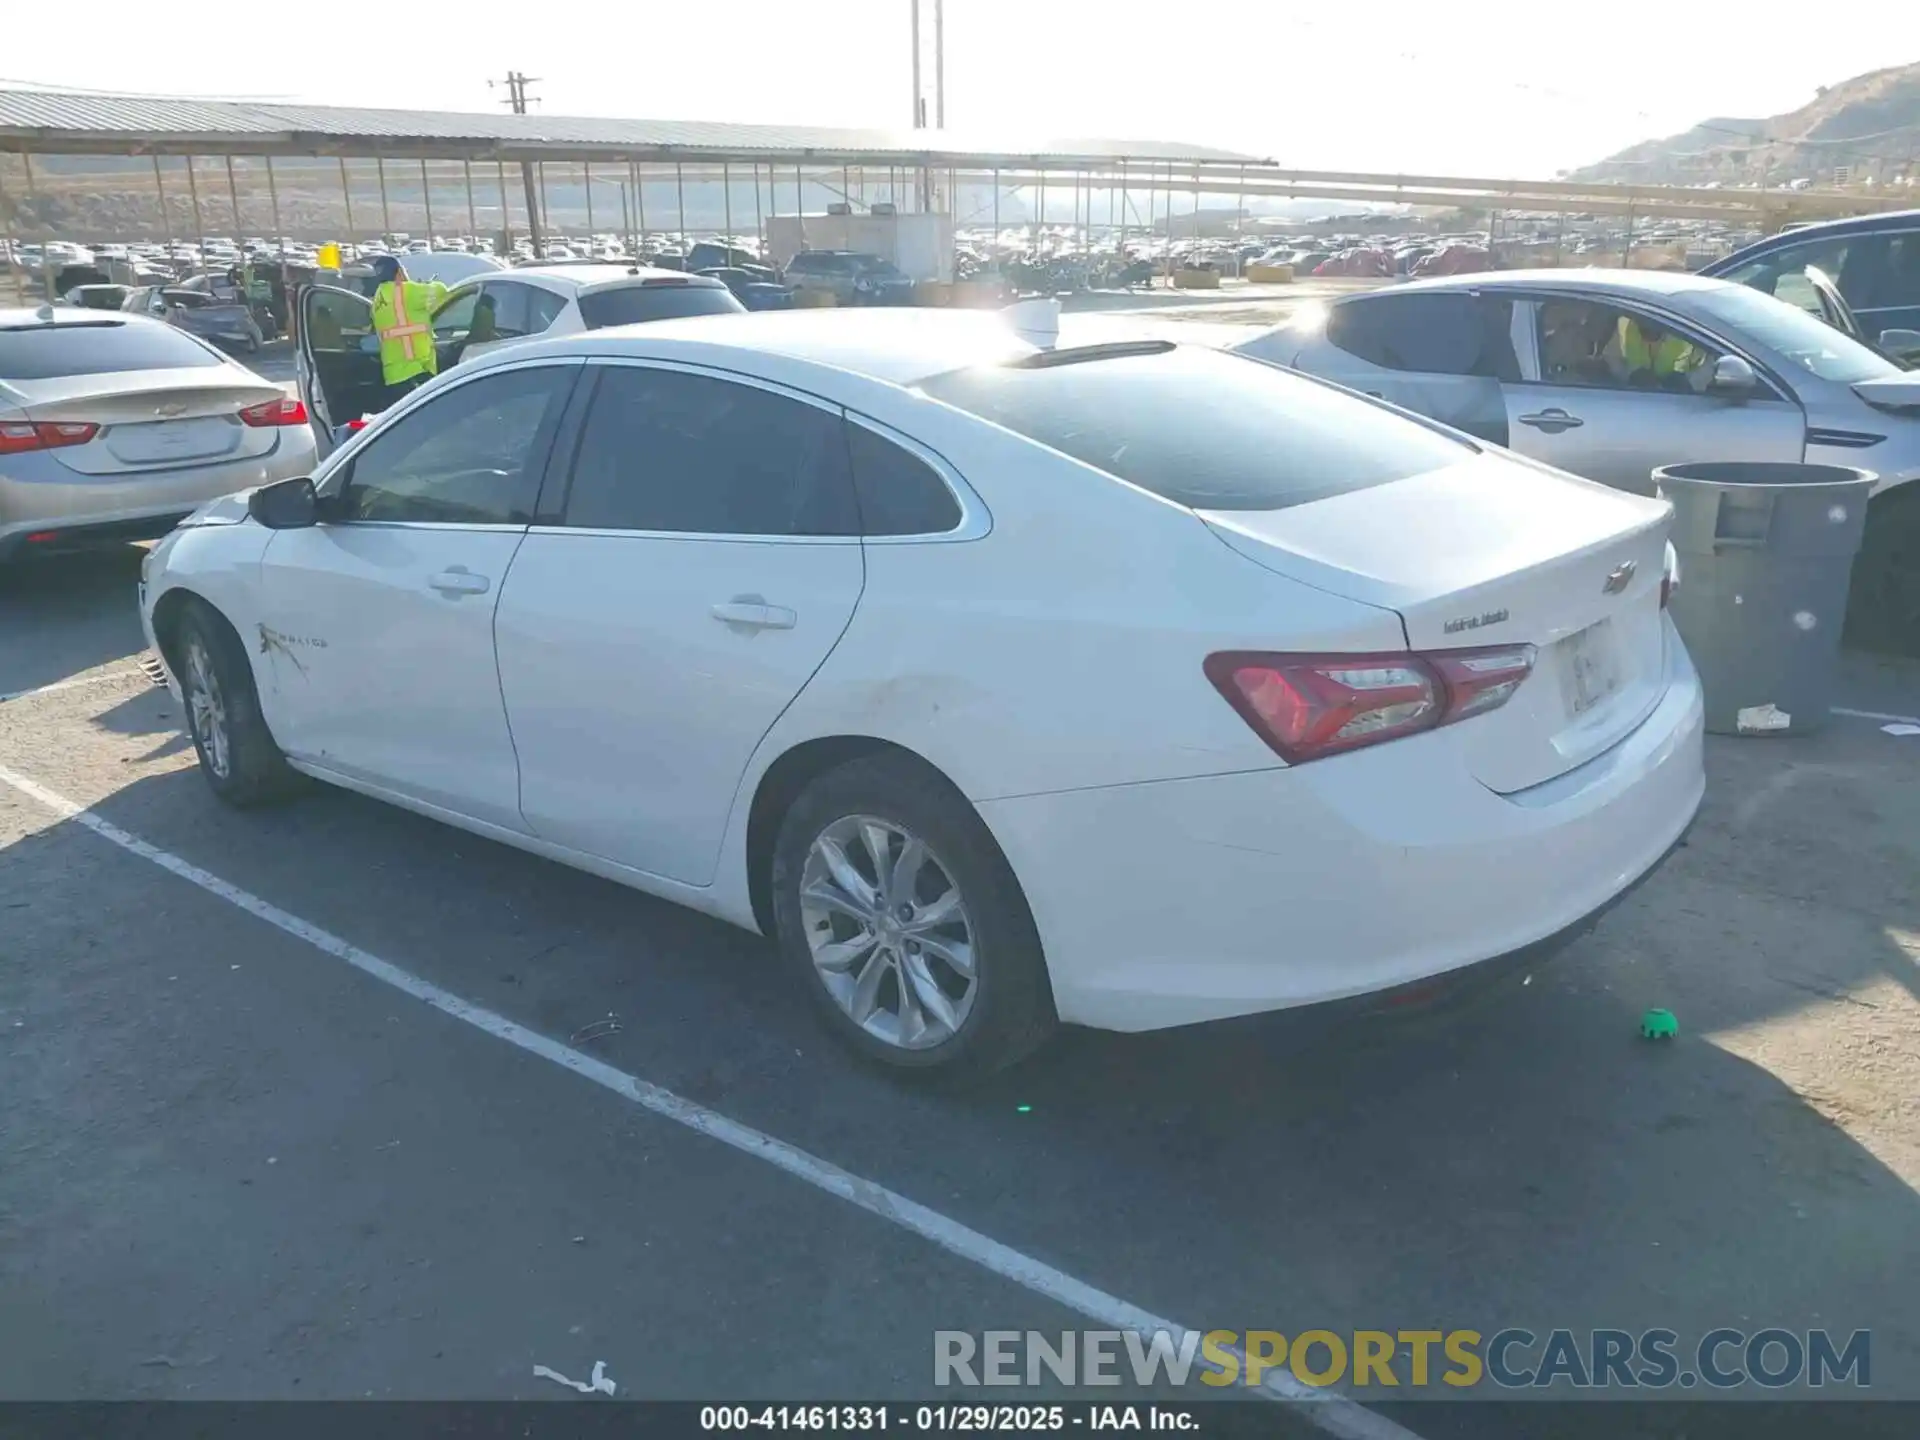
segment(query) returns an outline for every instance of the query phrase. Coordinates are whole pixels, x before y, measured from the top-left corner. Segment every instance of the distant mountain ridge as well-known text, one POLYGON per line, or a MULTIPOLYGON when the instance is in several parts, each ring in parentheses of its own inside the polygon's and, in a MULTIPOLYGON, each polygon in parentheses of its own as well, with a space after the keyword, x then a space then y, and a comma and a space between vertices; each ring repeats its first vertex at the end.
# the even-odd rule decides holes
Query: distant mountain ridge
POLYGON ((1681 184, 1762 182, 1778 186, 1803 177, 1821 186, 1836 183, 1836 172, 1844 168, 1852 182, 1891 183, 1905 176, 1920 176, 1920 62, 1870 72, 1821 89, 1814 100, 1794 111, 1763 119, 1711 118, 1680 134, 1639 143, 1604 160, 1571 172, 1571 178, 1681 184))

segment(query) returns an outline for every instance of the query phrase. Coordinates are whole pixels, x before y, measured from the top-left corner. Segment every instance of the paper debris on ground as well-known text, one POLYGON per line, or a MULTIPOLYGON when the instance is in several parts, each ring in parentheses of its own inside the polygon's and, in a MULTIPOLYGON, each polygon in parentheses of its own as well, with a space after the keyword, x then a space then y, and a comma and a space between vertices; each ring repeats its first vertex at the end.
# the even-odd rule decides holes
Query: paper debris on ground
POLYGON ((1791 724, 1791 715, 1781 711, 1772 703, 1739 709, 1736 716, 1737 729, 1743 733, 1764 732, 1789 728, 1791 724))
POLYGON ((1883 733, 1895 736, 1920 736, 1920 724, 1902 723, 1890 723, 1882 726, 1883 733))
POLYGON ((590 1380, 586 1382, 575 1381, 544 1365, 536 1365, 533 1370, 535 1377, 548 1379, 573 1389, 583 1394, 603 1393, 612 1397, 616 1391, 616 1382, 605 1375, 605 1361, 596 1361, 592 1368, 590 1380))

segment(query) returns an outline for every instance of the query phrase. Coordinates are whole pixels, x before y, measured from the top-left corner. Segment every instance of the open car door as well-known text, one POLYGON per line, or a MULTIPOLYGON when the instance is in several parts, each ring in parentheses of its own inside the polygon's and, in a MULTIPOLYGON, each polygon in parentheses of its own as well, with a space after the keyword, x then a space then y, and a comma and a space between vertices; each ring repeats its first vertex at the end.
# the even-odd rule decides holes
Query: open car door
POLYGON ((307 407, 321 456, 331 452, 344 425, 383 408, 386 396, 370 300, 351 290, 314 284, 300 291, 296 376, 300 397, 307 407))

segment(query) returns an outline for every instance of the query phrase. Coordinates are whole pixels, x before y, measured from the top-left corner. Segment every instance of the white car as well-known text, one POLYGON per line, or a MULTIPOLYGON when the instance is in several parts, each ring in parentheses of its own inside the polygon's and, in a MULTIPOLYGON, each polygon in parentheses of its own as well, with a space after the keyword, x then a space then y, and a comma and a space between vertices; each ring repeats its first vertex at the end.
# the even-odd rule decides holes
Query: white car
POLYGON ((224 800, 249 805, 315 776, 768 933, 842 1039, 898 1069, 986 1070, 1020 1057, 1061 1021, 1137 1031, 1384 991, 1540 946, 1582 924, 1659 862, 1692 820, 1703 793, 1701 690, 1664 607, 1666 504, 1557 474, 1271 365, 1163 340, 1041 350, 991 314, 881 311, 689 319, 528 344, 465 363, 407 397, 304 479, 227 498, 157 546, 142 577, 142 618, 183 702, 205 777, 224 800))
MULTIPOLYGON (((745 308, 720 280, 641 266, 575 263, 506 269, 489 260, 454 286, 429 317, 440 370, 525 340, 684 316, 741 313, 745 308)), ((318 444, 324 454, 344 428, 385 407, 386 395, 369 297, 374 284, 368 272, 368 293, 317 284, 301 291, 299 341, 295 363, 297 388, 312 418, 318 444)), ((482 257, 433 256, 432 260, 480 262, 482 257)))

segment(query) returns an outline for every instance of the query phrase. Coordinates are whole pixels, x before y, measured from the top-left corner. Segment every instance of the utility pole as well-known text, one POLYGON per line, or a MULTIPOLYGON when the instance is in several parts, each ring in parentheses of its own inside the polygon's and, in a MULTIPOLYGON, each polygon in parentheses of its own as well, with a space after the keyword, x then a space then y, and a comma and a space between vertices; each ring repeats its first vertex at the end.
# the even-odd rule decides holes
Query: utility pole
POLYGON ((912 129, 925 128, 926 114, 922 86, 922 72, 921 9, 920 0, 909 0, 911 11, 911 41, 912 129))
MULTIPOLYGON (((524 159, 520 164, 529 219, 529 226, 535 257, 539 259, 543 250, 543 225, 536 190, 533 163, 524 159)), ((509 106, 515 115, 528 114, 528 105, 537 101, 537 97, 530 97, 527 92, 528 85, 538 82, 538 77, 529 77, 518 71, 510 71, 503 82, 508 90, 508 98, 500 102, 509 106)))
POLYGON ((944 0, 933 0, 934 6, 935 57, 934 64, 935 127, 941 129, 945 128, 944 94, 944 0))

